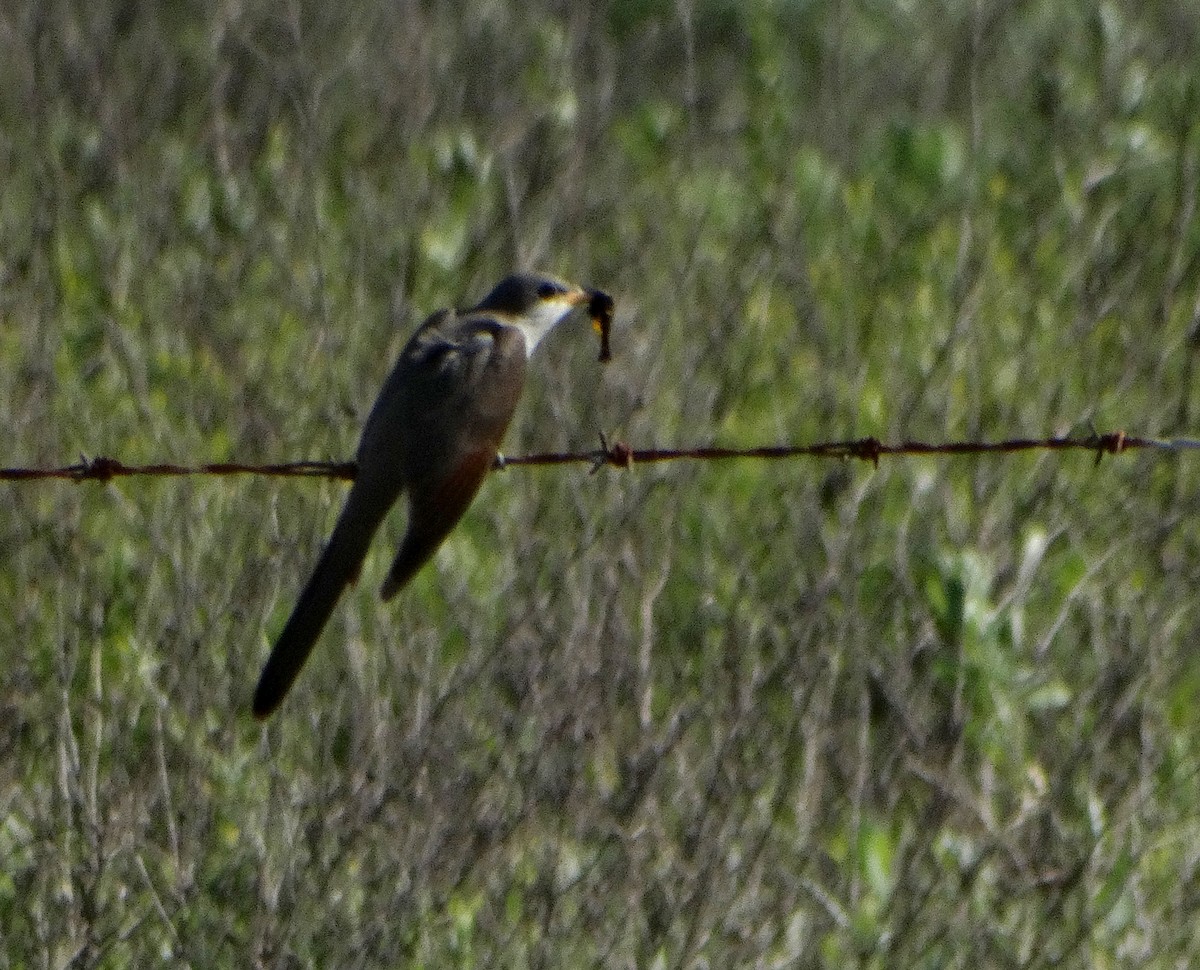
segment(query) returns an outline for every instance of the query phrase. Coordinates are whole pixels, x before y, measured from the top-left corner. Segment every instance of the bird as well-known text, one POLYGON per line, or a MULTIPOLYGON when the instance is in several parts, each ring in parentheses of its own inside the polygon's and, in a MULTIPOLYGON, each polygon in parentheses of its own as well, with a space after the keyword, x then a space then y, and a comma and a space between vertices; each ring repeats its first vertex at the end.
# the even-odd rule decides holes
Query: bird
POLYGON ((279 706, 317 642, 343 591, 357 579, 372 539, 391 507, 406 493, 408 509, 406 531, 379 593, 385 602, 395 596, 427 562, 465 512, 496 460, 501 440, 512 419, 525 380, 527 361, 542 338, 577 308, 613 302, 601 291, 584 288, 543 273, 519 272, 502 279, 479 303, 465 313, 443 308, 429 316, 404 346, 366 420, 356 454, 357 472, 339 518, 311 576, 270 653, 253 696, 252 711, 259 720, 267 717, 279 706))

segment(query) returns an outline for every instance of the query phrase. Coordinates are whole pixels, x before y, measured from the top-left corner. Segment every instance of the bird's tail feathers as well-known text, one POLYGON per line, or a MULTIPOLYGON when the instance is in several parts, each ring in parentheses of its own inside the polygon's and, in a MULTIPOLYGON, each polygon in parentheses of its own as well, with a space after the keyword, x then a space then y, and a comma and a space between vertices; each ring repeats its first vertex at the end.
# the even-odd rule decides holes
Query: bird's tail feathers
POLYGON ((380 590, 381 597, 386 601, 395 595, 431 557, 462 516, 482 484, 494 461, 494 452, 479 450, 466 455, 456 469, 435 484, 425 483, 409 491, 410 505, 407 531, 396 557, 380 590))
POLYGON ((264 668, 254 695, 252 709, 255 717, 262 718, 273 712, 290 688, 317 641, 343 591, 357 579, 371 539, 391 502, 373 501, 353 490, 313 573, 276 642, 264 668))

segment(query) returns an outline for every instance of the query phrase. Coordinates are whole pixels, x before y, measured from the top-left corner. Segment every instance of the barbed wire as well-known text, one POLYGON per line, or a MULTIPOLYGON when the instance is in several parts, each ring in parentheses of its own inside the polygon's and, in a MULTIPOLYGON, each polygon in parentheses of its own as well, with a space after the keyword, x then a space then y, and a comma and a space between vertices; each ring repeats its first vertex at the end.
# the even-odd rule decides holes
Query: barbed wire
MULTIPOLYGON (((1200 439, 1138 437, 1119 431, 1076 436, 1008 439, 996 441, 904 442, 890 445, 872 437, 803 445, 758 446, 746 448, 702 447, 675 449, 636 449, 623 442, 610 442, 602 436, 600 448, 588 451, 543 453, 497 458, 495 468, 588 463, 594 472, 605 466, 630 469, 635 465, 681 460, 707 461, 741 459, 771 460, 802 457, 868 461, 877 467, 883 458, 905 456, 1009 454, 1014 452, 1079 450, 1095 453, 1097 465, 1105 453, 1115 455, 1142 448, 1170 452, 1200 450, 1200 439)), ((149 476, 244 475, 354 479, 358 468, 354 462, 302 461, 269 464, 215 463, 192 465, 165 463, 130 465, 110 457, 81 458, 76 464, 54 468, 0 468, 0 481, 58 480, 106 482, 119 477, 149 476)))

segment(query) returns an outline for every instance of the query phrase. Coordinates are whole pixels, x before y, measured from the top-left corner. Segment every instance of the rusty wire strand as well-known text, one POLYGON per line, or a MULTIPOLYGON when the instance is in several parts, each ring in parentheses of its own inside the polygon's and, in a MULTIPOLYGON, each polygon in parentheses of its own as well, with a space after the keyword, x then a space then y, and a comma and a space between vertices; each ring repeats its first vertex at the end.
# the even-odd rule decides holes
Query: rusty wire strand
MULTIPOLYGON (((602 437, 600 449, 582 452, 543 453, 497 458, 496 469, 521 466, 587 463, 595 470, 606 465, 629 470, 633 465, 681 460, 780 459, 802 457, 868 461, 877 467, 882 458, 898 456, 977 455, 1041 450, 1050 451, 1077 450, 1095 453, 1097 463, 1106 454, 1119 454, 1139 448, 1173 452, 1200 449, 1200 439, 1182 438, 1165 439, 1131 436, 1119 431, 1072 437, 1022 438, 993 441, 966 441, 933 443, 909 441, 889 445, 873 437, 804 445, 761 446, 746 448, 704 447, 677 449, 635 449, 622 442, 610 443, 602 437)), ((162 464, 130 465, 109 457, 84 458, 72 465, 55 468, 0 468, 0 481, 22 481, 52 479, 106 482, 118 477, 149 476, 240 475, 322 477, 353 480, 356 474, 355 462, 300 461, 274 464, 208 463, 198 465, 162 464)))

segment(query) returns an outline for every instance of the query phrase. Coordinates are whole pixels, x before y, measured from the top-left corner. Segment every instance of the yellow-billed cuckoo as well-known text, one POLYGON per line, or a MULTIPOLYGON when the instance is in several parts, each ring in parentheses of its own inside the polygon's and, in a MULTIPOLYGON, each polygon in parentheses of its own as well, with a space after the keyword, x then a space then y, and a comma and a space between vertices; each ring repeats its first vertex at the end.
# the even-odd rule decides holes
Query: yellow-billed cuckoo
POLYGON ((253 714, 264 718, 279 705, 315 644, 344 588, 357 578, 371 539, 388 511, 403 491, 408 493, 409 515, 406 534, 380 592, 385 601, 397 593, 429 558, 464 513, 496 459, 499 443, 511 420, 525 379, 526 361, 542 337, 574 309, 591 301, 611 301, 604 295, 542 274, 520 273, 505 278, 475 308, 460 314, 446 308, 430 316, 407 343, 368 416, 357 452, 357 474, 330 540, 264 666, 253 700, 253 714))

